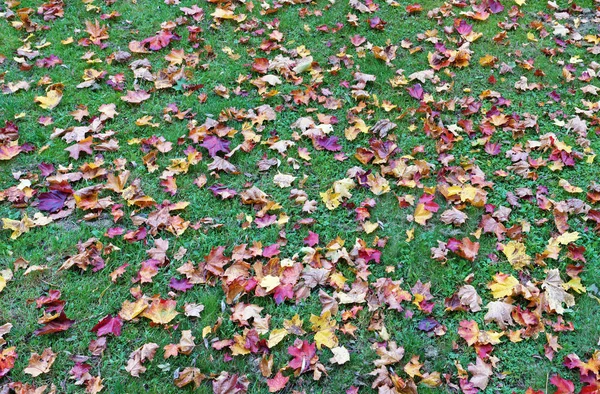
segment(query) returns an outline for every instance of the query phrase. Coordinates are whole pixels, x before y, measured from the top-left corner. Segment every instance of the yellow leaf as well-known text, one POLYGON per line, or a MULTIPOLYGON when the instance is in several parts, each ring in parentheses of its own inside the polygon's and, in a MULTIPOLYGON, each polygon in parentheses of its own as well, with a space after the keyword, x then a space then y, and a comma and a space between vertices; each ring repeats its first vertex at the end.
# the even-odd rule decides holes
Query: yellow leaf
POLYGON ((6 279, 2 276, 0 276, 0 292, 2 292, 2 291, 6 286, 6 279))
POLYGON ((378 223, 373 223, 369 221, 367 221, 363 223, 363 228, 367 234, 369 234, 373 232, 379 227, 378 223))
POLYGON ((314 337, 315 342, 318 349, 320 349, 324 346, 330 348, 330 349, 337 346, 338 340, 334 333, 330 328, 326 330, 322 330, 317 332, 314 337))
POLYGON ((509 262, 515 269, 520 270, 531 263, 531 256, 527 255, 525 246, 523 243, 515 241, 511 241, 504 245, 503 251, 509 262))
POLYGON ((558 236, 555 240, 555 242, 560 245, 567 245, 578 240, 579 238, 579 233, 577 232, 566 232, 558 236))
POLYGON ((140 316, 150 319, 153 323, 158 324, 167 324, 176 317, 179 313, 175 310, 177 302, 174 300, 169 300, 155 299, 149 307, 145 309, 143 313, 140 316))
POLYGON ((579 193, 583 192, 583 189, 572 185, 566 180, 562 179, 560 179, 559 184, 559 186, 563 187, 564 190, 570 193, 579 193))
POLYGON ((479 59, 479 62, 481 66, 486 67, 492 67, 497 60, 498 59, 494 56, 487 54, 479 59))
POLYGON ((12 230, 11 239, 16 239, 22 234, 28 232, 30 228, 34 227, 34 223, 25 213, 20 221, 6 218, 2 218, 3 224, 3 229, 12 230))
POLYGON ((134 302, 131 302, 126 300, 122 303, 122 307, 120 313, 119 311, 119 315, 124 321, 129 321, 133 319, 142 313, 148 306, 148 302, 145 298, 141 298, 134 302))
POLYGON ((267 293, 271 291, 280 285, 280 278, 276 276, 268 275, 264 277, 263 277, 260 282, 260 286, 264 288, 267 293))
POLYGON ((62 91, 62 84, 55 84, 48 87, 46 96, 36 96, 34 99, 35 102, 39 104, 41 108, 50 110, 56 107, 60 102, 63 96, 62 91))
POLYGON ((522 6, 527 2, 524 0, 514 0, 517 5, 522 6))
POLYGON ((507 274, 499 273, 493 277, 494 281, 487 285, 491 290, 493 298, 501 298, 512 295, 514 287, 519 284, 518 280, 514 277, 507 274))
POLYGON ((425 209, 425 204, 421 203, 416 206, 416 207, 414 215, 414 221, 419 224, 424 225, 426 225, 427 220, 431 218, 433 216, 432 212, 429 211, 425 209))
POLYGON ((581 278, 577 277, 576 278, 572 278, 569 282, 566 282, 566 287, 567 285, 569 289, 572 289, 576 291, 576 292, 580 294, 582 293, 586 293, 586 287, 581 284, 581 278))
POLYGON ((409 229, 411 230, 406 230, 406 233, 407 237, 405 241, 408 243, 410 243, 414 238, 414 228, 409 229))
POLYGON ((469 201, 473 201, 475 198, 477 192, 477 188, 474 187, 469 185, 464 185, 461 191, 461 200, 462 202, 469 201))
POLYGON ((267 342, 267 347, 272 348, 282 341, 288 334, 287 330, 283 328, 279 329, 273 329, 270 333, 269 338, 267 342))

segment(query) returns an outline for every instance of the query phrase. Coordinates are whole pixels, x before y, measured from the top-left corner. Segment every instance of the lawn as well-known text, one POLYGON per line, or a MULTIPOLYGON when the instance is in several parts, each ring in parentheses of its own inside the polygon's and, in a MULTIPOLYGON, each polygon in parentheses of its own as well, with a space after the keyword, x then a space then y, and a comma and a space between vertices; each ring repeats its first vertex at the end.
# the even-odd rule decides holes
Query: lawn
POLYGON ((246 1, 141 0, 7 0, 0 9, 0 393, 174 393, 178 392, 235 393, 589 393, 600 393, 600 182, 597 154, 600 150, 600 1, 476 0, 421 1, 323 0, 246 1))

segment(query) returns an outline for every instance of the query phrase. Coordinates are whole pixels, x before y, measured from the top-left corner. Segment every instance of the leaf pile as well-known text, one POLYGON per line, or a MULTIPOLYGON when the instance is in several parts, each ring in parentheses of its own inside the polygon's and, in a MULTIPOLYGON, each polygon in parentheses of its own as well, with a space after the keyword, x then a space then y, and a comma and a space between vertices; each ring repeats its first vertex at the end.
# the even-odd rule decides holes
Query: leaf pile
POLYGON ((0 111, 0 207, 2 236, 0 283, 0 324, 0 386, 3 392, 36 393, 83 389, 89 393, 116 391, 125 381, 132 392, 139 392, 148 380, 161 379, 161 391, 187 387, 211 389, 214 393, 339 391, 344 392, 414 393, 427 389, 461 392, 594 393, 600 391, 600 355, 596 323, 590 323, 599 311, 600 193, 596 157, 600 144, 600 63, 600 2, 497 0, 399 2, 391 0, 223 2, 86 0, 82 2, 9 0, 1 6, 0 87, 3 105, 0 111), (529 367, 544 362, 544 381, 529 379, 529 367), (74 240, 63 249, 50 246, 62 239, 74 240))

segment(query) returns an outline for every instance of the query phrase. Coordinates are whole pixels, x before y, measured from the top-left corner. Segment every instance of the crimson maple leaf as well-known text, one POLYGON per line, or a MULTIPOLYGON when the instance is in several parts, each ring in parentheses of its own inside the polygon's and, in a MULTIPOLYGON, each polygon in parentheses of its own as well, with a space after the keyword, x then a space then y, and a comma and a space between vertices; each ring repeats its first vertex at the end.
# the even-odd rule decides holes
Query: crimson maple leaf
POLYGON ((288 354, 294 358, 289 362, 289 366, 294 369, 302 368, 301 372, 305 371, 310 364, 312 359, 316 354, 316 344, 311 344, 306 340, 298 343, 293 346, 288 347, 288 354))
POLYGON ((122 319, 118 316, 114 317, 111 315, 107 315, 94 326, 91 330, 92 332, 96 332, 97 336, 100 337, 108 334, 112 334, 117 337, 121 335, 121 331, 123 324, 122 319))

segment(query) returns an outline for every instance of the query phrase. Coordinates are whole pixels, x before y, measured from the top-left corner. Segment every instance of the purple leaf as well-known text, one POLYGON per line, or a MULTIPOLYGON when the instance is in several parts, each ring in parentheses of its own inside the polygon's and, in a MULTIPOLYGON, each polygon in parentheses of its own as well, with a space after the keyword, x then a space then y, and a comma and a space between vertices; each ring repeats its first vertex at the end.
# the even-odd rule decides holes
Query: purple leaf
POLYGON ((58 190, 51 190, 51 191, 39 194, 39 203, 38 207, 41 211, 56 212, 62 209, 67 198, 68 194, 58 190))
POLYGON ((420 84, 416 84, 411 87, 408 90, 410 96, 418 100, 422 100, 424 95, 424 91, 421 85, 420 84))
POLYGON ((223 152, 227 153, 231 150, 229 150, 230 141, 224 140, 219 138, 215 136, 210 135, 205 137, 201 145, 202 147, 206 148, 209 152, 210 157, 215 157, 218 152, 223 152))
POLYGON ((171 288, 180 291, 185 292, 193 287, 194 285, 186 278, 181 279, 171 278, 169 285, 171 288))
POLYGON ((339 139, 338 138, 338 137, 333 136, 331 137, 318 137, 316 140, 317 145, 320 147, 329 151, 340 151, 342 146, 338 144, 339 139))

